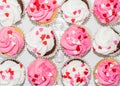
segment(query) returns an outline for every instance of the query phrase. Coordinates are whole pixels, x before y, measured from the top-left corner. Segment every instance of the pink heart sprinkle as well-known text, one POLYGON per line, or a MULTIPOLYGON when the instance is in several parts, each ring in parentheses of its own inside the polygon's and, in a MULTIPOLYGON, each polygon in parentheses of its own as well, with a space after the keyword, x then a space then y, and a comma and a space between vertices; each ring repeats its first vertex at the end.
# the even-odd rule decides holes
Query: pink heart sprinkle
POLYGON ((40 32, 44 31, 43 30, 43 28, 39 28, 40 32))
POLYGON ((65 15, 64 14, 65 18, 69 18, 67 17, 69 16, 65 15))
POLYGON ((1 6, 0 4, 0 10, 3 10, 4 6, 1 6))
POLYGON ((33 51, 34 52, 36 53, 37 52, 37 48, 34 48, 33 51))
POLYGON ((39 33, 40 32, 36 31, 36 35, 39 35, 39 33))
POLYGON ((81 67, 85 66, 84 62, 81 66, 81 67))
POLYGON ((10 8, 10 5, 7 5, 6 8, 10 8))
POLYGON ((112 47, 110 46, 106 49, 110 49, 112 47))
POLYGON ((113 41, 116 46, 118 43, 118 42, 119 41, 115 40, 113 41))
POLYGON ((79 15, 81 12, 80 8, 78 11, 79 15))

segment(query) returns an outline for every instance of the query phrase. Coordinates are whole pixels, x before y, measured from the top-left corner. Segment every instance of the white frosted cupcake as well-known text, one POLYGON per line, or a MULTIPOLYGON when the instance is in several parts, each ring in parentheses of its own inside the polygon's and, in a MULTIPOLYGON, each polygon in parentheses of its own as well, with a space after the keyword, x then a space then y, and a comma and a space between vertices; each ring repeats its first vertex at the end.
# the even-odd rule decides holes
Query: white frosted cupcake
POLYGON ((61 68, 62 81, 63 85, 66 86, 84 86, 88 85, 88 83, 90 79, 90 68, 89 67, 83 60, 79 59, 73 59, 69 61, 65 64, 64 65, 62 69, 61 68))
POLYGON ((103 27, 99 28, 99 29, 95 35, 94 39, 93 40, 93 46, 95 53, 102 55, 106 55, 113 56, 119 54, 120 44, 120 38, 119 34, 109 27, 103 27))
POLYGON ((61 8, 63 16, 63 17, 66 21, 67 22, 72 24, 76 24, 79 25, 85 22, 86 20, 86 18, 87 20, 90 14, 90 8, 87 0, 67 0, 62 6, 61 8))
POLYGON ((22 0, 0 0, 0 24, 3 26, 10 26, 16 23, 21 20, 21 18, 23 14, 24 8, 22 0))
POLYGON ((26 40, 27 48, 30 53, 36 57, 40 57, 44 56, 48 57, 48 58, 53 56, 54 55, 55 55, 57 48, 57 39, 56 38, 53 30, 52 27, 36 26, 38 27, 36 27, 27 34, 26 35, 26 40))
POLYGON ((25 69, 23 65, 24 64, 22 64, 19 62, 13 59, 9 59, 2 61, 0 64, 0 86, 20 86, 24 83, 25 79, 25 69))

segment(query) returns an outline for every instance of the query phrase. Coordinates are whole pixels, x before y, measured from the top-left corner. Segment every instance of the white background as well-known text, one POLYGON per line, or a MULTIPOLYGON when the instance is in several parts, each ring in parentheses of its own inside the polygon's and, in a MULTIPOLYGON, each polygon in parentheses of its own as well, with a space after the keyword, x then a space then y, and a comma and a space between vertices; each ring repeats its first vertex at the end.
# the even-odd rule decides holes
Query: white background
MULTIPOLYGON (((85 26, 88 31, 90 31, 91 37, 93 37, 95 33, 98 29, 100 29, 101 26, 94 17, 92 14, 90 18, 88 21, 89 22, 87 22, 82 26, 85 26)), ((60 37, 64 31, 67 27, 67 25, 60 16, 61 16, 60 12, 56 21, 58 22, 53 22, 54 25, 51 24, 51 26, 54 26, 55 31, 58 37, 58 41, 60 38, 60 37)), ((18 57, 17 60, 18 60, 23 63, 26 68, 26 74, 27 72, 27 68, 30 63, 34 60, 35 60, 35 57, 34 57, 30 54, 29 53, 26 48, 26 46, 24 49, 18 57)), ((91 69, 91 75, 93 72, 94 66, 95 66, 97 62, 103 58, 104 57, 99 57, 93 53, 93 52, 92 48, 91 50, 84 58, 83 56, 83 60, 84 60, 90 65, 91 69)), ((33 27, 34 27, 36 26, 32 24, 25 12, 25 15, 23 19, 22 19, 20 24, 16 25, 21 28, 25 34, 26 36, 26 33, 30 31, 33 27)), ((61 67, 68 58, 63 54, 61 50, 58 50, 58 51, 53 60, 57 66, 58 70, 59 71, 61 67)), ((93 79, 93 75, 92 74, 90 82, 88 86, 95 86, 93 79)), ((62 86, 60 79, 60 76, 58 76, 58 79, 56 83, 57 85, 55 86, 62 86)), ((25 82, 23 86, 31 86, 31 85, 27 79, 27 75, 26 78, 25 82)), ((91 9, 93 8, 93 4, 94 0, 89 0, 89 1, 91 5, 91 9)), ((25 5, 25 7, 26 7, 29 1, 30 0, 23 0, 25 5)), ((115 26, 116 30, 120 31, 117 29, 120 28, 119 24, 118 26, 115 26)), ((60 3, 64 0, 58 0, 60 3)), ((118 57, 116 57, 114 58, 120 59, 119 55, 118 57)), ((2 57, 0 58, 1 60, 2 62, 2 57)))

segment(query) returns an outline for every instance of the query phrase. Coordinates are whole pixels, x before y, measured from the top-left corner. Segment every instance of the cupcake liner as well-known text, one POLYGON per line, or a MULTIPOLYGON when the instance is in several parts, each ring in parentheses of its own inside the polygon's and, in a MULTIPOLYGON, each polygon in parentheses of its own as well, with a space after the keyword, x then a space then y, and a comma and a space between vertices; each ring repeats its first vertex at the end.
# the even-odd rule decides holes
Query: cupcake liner
MULTIPOLYGON (((0 56, 6 59, 17 59, 20 54, 21 54, 25 47, 25 43, 24 45, 20 51, 15 54, 17 55, 13 56, 8 55, 5 53, 0 52, 0 56)), ((15 31, 19 33, 22 37, 24 42, 25 42, 24 35, 23 31, 18 27, 16 26, 10 26, 12 27, 16 30, 15 31)))
POLYGON ((7 59, 7 58, 3 60, 0 62, 0 66, 1 65, 6 61, 12 61, 16 63, 17 64, 22 64, 23 69, 24 67, 24 81, 20 84, 17 86, 21 86, 25 83, 26 77, 26 70, 24 65, 23 65, 24 64, 19 61, 13 58, 9 59, 11 58, 7 59))
MULTIPOLYGON (((82 0, 84 3, 85 1, 85 3, 87 6, 89 11, 89 15, 85 18, 83 22, 82 23, 79 19, 79 21, 75 23, 70 23, 66 21, 68 24, 73 24, 79 26, 86 24, 89 20, 91 16, 92 12, 91 9, 92 11, 91 6, 92 6, 90 1, 88 0, 82 0)), ((63 4, 68 1, 69 0, 65 0, 63 4)), ((61 14, 63 14, 63 11, 61 9, 61 14)))
MULTIPOLYGON (((61 49, 65 56, 66 56, 70 58, 74 58, 72 59, 77 58, 83 58, 91 51, 92 45, 92 40, 91 31, 86 27, 82 25, 77 27, 83 27, 84 28, 86 33, 88 34, 91 39, 91 47, 87 52, 80 56, 81 55, 76 56, 68 55, 65 51, 64 53, 64 49, 60 43, 60 51, 61 49)), ((66 29, 65 33, 69 28, 69 26, 68 29, 66 29)), ((75 26, 77 26, 76 24, 75 26)), ((64 34, 64 33, 63 32, 63 34, 64 34)))
MULTIPOLYGON (((112 57, 105 57, 105 58, 99 61, 95 66, 93 72, 94 83, 98 86, 104 86, 100 83, 99 82, 96 78, 95 73, 96 75, 96 70, 99 64, 105 60, 110 60, 114 62, 116 62, 120 64, 120 61, 119 61, 116 59, 112 57)), ((118 82, 118 84, 119 84, 119 83, 118 82)))
MULTIPOLYGON (((54 45, 52 52, 50 49, 51 53, 49 55, 39 56, 35 55, 33 51, 32 53, 32 51, 28 49, 29 47, 29 46, 26 41, 25 45, 27 46, 27 50, 32 56, 33 56, 37 59, 38 58, 43 58, 50 59, 54 58, 55 54, 56 55, 58 48, 59 44, 58 46, 59 42, 58 44, 58 38, 55 32, 54 30, 55 39, 54 37, 55 40, 54 41, 56 45, 54 45)), ((32 28, 31 30, 33 30, 32 28)), ((49 52, 49 51, 48 50, 48 52, 49 52)), ((47 52, 46 51, 46 53, 47 53, 47 52)))
POLYGON ((92 74, 91 73, 92 73, 90 65, 87 63, 88 62, 79 58, 72 58, 68 60, 63 64, 63 67, 62 65, 60 73, 61 79, 61 81, 64 86, 64 84, 62 80, 62 70, 64 67, 65 66, 71 62, 75 60, 81 61, 81 62, 86 64, 89 68, 90 74, 90 77, 88 81, 85 85, 85 86, 89 86, 88 85, 91 79, 92 74))

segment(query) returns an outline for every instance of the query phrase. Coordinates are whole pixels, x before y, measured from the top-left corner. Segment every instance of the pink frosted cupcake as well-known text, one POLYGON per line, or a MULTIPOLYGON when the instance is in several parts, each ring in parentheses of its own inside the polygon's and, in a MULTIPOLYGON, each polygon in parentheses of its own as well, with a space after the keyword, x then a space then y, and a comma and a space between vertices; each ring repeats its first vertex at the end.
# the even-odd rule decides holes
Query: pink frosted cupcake
POLYGON ((35 86, 53 86, 57 77, 57 71, 55 65, 51 62, 49 60, 38 58, 38 59, 34 61, 29 65, 28 70, 28 78, 31 83, 35 86))
POLYGON ((78 27, 74 25, 71 25, 65 32, 61 38, 60 42, 61 44, 61 46, 66 55, 76 57, 82 56, 86 54, 90 49, 92 44, 91 41, 91 37, 90 36, 86 31, 84 27, 78 27))
POLYGON ((30 0, 30 1, 26 9, 27 12, 29 17, 30 17, 30 19, 38 24, 47 24, 54 20, 55 16, 56 17, 58 9, 58 5, 56 0, 30 0))
POLYGON ((100 22, 103 24, 112 24, 117 23, 120 17, 120 0, 95 0, 94 5, 94 14, 95 16, 98 20, 100 22))
POLYGON ((90 68, 89 67, 83 60, 79 59, 73 59, 69 61, 63 66, 62 70, 61 68, 62 81, 63 85, 66 86, 87 86, 89 82, 91 74, 90 73, 90 68))
POLYGON ((104 59, 98 62, 95 68, 94 73, 94 77, 96 84, 98 84, 100 86, 118 86, 118 85, 120 82, 120 63, 116 60, 112 58, 107 58, 105 59, 104 59))
POLYGON ((14 57, 17 56, 18 53, 20 53, 24 46, 24 34, 23 33, 18 27, 14 26, 10 26, 8 27, 4 27, 1 29, 0 30, 0 53, 4 56, 10 57, 14 57))

